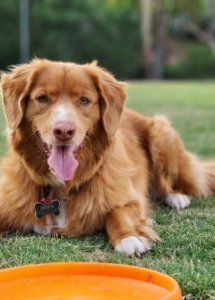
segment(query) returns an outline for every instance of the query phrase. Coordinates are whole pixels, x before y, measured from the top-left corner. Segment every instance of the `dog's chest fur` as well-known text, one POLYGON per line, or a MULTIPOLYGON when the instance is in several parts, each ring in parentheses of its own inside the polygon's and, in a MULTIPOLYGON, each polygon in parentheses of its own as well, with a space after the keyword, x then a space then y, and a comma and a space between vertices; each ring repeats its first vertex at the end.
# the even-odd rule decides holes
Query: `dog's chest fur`
POLYGON ((97 195, 90 193, 88 189, 83 188, 81 189, 76 188, 70 191, 69 195, 65 196, 55 196, 55 199, 58 199, 60 203, 60 214, 57 216, 50 214, 45 215, 41 220, 35 218, 33 223, 31 226, 34 232, 45 235, 50 234, 54 234, 70 236, 76 236, 87 233, 92 234, 95 230, 99 230, 103 229, 104 225, 104 216, 108 210, 108 204, 104 205, 104 193, 98 193, 97 195), (97 224, 97 228, 95 228, 95 224, 97 224))

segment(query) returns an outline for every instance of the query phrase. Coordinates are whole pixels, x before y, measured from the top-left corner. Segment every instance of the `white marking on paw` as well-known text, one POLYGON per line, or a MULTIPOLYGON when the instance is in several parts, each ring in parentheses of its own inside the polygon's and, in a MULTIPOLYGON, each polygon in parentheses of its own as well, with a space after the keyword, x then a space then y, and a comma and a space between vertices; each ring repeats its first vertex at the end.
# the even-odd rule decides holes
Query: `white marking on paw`
POLYGON ((134 254, 138 256, 140 256, 140 254, 149 250, 149 246, 147 240, 148 239, 142 238, 140 239, 134 236, 129 236, 129 237, 122 239, 118 245, 115 248, 116 251, 121 253, 127 256, 133 256, 134 254))
POLYGON ((183 209, 190 205, 191 199, 192 198, 186 195, 180 194, 170 194, 166 197, 166 201, 167 205, 171 207, 172 208, 179 209, 177 210, 183 209))

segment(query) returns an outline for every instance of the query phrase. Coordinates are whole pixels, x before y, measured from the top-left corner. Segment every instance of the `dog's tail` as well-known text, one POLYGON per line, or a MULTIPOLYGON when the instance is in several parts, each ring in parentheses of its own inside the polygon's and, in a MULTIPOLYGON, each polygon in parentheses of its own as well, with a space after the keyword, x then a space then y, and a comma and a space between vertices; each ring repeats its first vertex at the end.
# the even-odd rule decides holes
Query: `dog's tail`
POLYGON ((190 172, 187 178, 185 175, 189 182, 189 179, 191 184, 186 185, 192 190, 188 190, 187 193, 188 194, 198 197, 209 197, 215 194, 215 160, 203 161, 199 160, 194 155, 190 161, 190 169, 189 167, 190 172))
POLYGON ((184 152, 182 157, 180 166, 179 171, 179 175, 178 179, 179 179, 178 185, 180 190, 182 194, 198 197, 209 197, 215 194, 215 160, 203 161, 199 160, 196 156, 188 152, 184 152))
POLYGON ((202 191, 200 196, 208 197, 214 195, 215 193, 215 160, 210 160, 212 161, 205 161, 200 162, 202 168, 203 174, 205 181, 205 186, 203 190, 202 191))

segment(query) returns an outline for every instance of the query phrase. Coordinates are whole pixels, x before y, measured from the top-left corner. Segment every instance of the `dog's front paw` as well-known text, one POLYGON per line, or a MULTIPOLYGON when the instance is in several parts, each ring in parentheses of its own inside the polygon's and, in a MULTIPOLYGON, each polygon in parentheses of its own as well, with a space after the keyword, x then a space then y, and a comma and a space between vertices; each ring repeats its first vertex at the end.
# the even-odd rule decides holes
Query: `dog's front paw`
POLYGON ((166 197, 166 201, 167 205, 173 208, 180 210, 185 208, 190 205, 191 199, 189 196, 182 194, 170 194, 166 197))
POLYGON ((130 237, 123 238, 118 245, 114 246, 116 251, 121 253, 126 256, 134 256, 132 255, 140 256, 140 254, 145 252, 150 249, 149 244, 146 238, 141 237, 137 238, 136 236, 128 236, 130 237))

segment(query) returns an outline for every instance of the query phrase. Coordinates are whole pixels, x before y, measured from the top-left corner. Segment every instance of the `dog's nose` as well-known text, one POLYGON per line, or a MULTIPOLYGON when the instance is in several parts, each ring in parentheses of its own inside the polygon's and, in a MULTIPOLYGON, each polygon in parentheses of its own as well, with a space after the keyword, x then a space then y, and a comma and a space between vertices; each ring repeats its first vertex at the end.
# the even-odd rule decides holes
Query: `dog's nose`
POLYGON ((69 122, 58 122, 55 126, 53 130, 53 133, 57 140, 64 142, 68 141, 72 139, 75 133, 76 129, 75 125, 73 123, 69 122))

